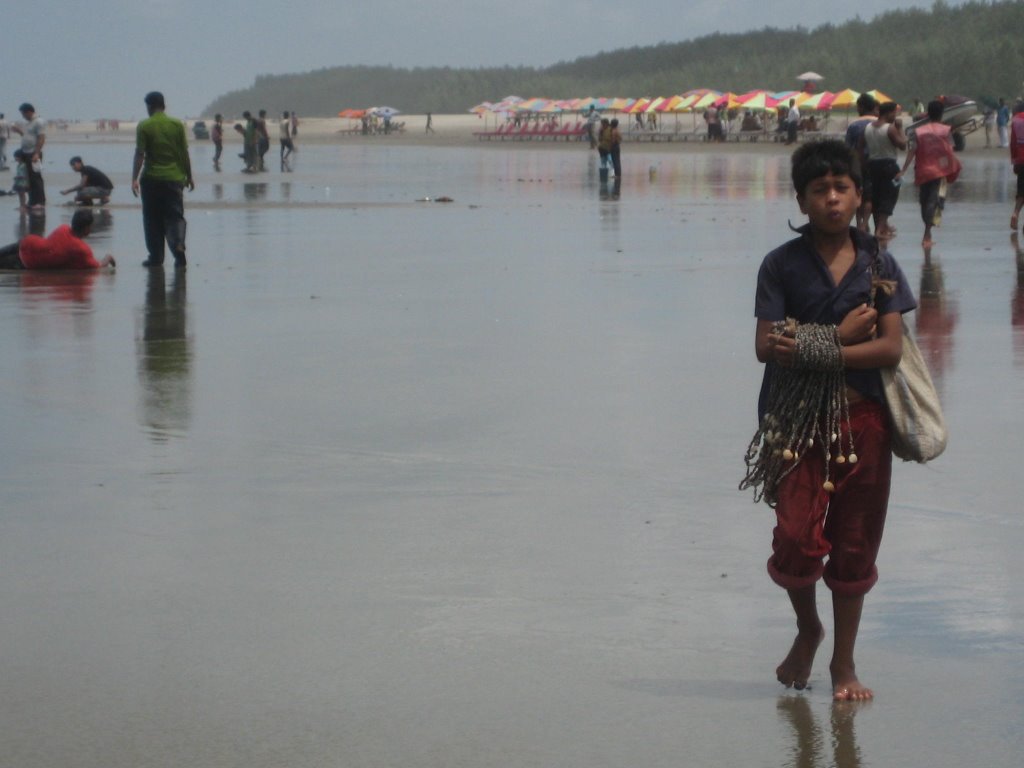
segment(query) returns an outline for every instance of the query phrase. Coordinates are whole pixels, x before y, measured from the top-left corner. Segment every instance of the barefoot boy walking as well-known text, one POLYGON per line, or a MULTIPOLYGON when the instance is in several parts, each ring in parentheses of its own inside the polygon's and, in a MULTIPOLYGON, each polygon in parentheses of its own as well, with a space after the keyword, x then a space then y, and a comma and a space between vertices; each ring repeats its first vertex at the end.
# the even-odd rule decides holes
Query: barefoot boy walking
POLYGON ((776 671, 777 679, 788 688, 807 688, 815 653, 825 634, 816 606, 816 582, 822 578, 833 594, 834 645, 830 668, 835 700, 867 700, 874 695, 855 674, 854 651, 864 597, 877 580, 876 561, 886 514, 891 470, 890 428, 878 368, 897 364, 901 355, 901 314, 916 308, 913 294, 898 264, 874 237, 850 226, 861 202, 861 187, 850 150, 840 141, 823 141, 802 145, 792 156, 792 177, 800 209, 809 219, 796 238, 769 252, 761 265, 757 281, 755 349, 758 360, 766 364, 759 403, 760 426, 747 452, 748 473, 742 484, 775 508, 777 518, 768 570, 773 581, 786 589, 796 616, 798 634, 789 652, 776 671))

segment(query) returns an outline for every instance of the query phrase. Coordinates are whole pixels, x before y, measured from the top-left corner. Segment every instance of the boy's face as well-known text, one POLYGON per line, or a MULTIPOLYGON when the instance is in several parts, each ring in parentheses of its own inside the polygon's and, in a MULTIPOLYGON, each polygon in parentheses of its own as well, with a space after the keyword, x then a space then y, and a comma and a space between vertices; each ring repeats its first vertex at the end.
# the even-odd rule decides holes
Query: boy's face
POLYGON ((834 175, 830 173, 814 179, 806 185, 803 194, 797 196, 801 212, 807 215, 813 229, 825 234, 839 234, 847 230, 861 203, 861 195, 852 178, 847 175, 834 175))

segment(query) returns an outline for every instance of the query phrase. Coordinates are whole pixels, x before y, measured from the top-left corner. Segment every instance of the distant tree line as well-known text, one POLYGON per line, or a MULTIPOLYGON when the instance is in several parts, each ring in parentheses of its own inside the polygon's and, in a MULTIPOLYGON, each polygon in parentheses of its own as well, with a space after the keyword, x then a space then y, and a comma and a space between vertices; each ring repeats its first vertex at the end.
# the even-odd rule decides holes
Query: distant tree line
POLYGON ((714 34, 681 43, 668 43, 603 52, 543 68, 521 67, 479 68, 360 66, 331 67, 301 74, 258 76, 251 87, 221 95, 203 111, 208 116, 218 111, 232 118, 247 109, 294 110, 304 116, 332 116, 342 109, 387 104, 408 113, 461 113, 484 100, 495 101, 512 94, 524 97, 570 98, 588 96, 670 96, 698 86, 740 93, 756 88, 779 90, 801 87, 794 77, 809 69, 826 76, 820 87, 830 90, 878 88, 904 104, 942 94, 962 94, 991 104, 1002 95, 1009 103, 1024 94, 1024 0, 967 3, 953 7, 940 0, 929 9, 893 10, 866 22, 858 19, 838 25, 827 24, 811 30, 767 28, 742 34, 714 34))

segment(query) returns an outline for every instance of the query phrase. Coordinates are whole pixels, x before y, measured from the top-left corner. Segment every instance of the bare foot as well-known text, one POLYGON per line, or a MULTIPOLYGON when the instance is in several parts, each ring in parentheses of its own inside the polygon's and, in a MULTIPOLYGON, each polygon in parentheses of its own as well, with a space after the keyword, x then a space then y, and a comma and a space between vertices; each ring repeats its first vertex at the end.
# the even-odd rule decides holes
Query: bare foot
POLYGON ((867 701, 873 699, 873 691, 861 684, 852 668, 845 670, 832 666, 833 697, 834 701, 867 701))
POLYGON ((922 246, 925 248, 929 248, 934 245, 934 241, 930 238, 925 237, 922 241, 922 246))
POLYGON ((776 670, 777 680, 787 688, 794 688, 798 690, 803 690, 808 687, 808 681, 816 652, 818 647, 824 639, 824 628, 819 624, 816 630, 807 632, 799 631, 787 656, 776 670))
POLYGON ((1011 229, 1016 231, 1018 223, 1018 214, 1014 213, 1011 217, 1010 224, 1011 229))

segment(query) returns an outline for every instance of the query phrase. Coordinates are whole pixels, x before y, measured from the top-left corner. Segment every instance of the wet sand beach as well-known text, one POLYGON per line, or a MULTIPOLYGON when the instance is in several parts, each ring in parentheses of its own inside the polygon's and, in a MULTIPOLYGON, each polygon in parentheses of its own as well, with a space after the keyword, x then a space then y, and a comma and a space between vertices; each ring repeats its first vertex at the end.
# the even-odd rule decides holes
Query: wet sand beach
MULTIPOLYGON (((930 254, 922 252, 916 194, 903 189, 892 249, 918 295, 920 308, 909 318, 942 393, 951 435, 947 452, 930 466, 896 465, 878 585, 868 597, 858 647, 858 672, 878 697, 871 705, 832 705, 827 666, 831 627, 806 693, 786 692, 773 677, 795 631, 785 594, 766 575, 774 514, 738 490, 761 372, 753 353, 753 292, 759 260, 800 222, 782 147, 626 147, 622 185, 601 185, 594 155, 579 146, 545 148, 302 140, 293 171, 246 175, 229 147, 216 174, 208 141, 191 147, 198 189, 186 195, 190 268, 145 271, 140 209, 130 193, 131 140, 64 135, 47 146, 47 232, 71 218, 57 191, 73 179, 66 158, 79 153, 118 185, 90 241, 97 254, 114 253, 118 270, 93 276, 0 274, 3 505, 0 511, 0 766, 420 766, 608 768, 620 766, 1019 766, 1021 752, 1024 532, 1016 477, 1024 419, 1024 252, 1008 228, 1014 180, 1003 150, 970 149, 930 254)), ((0 198, 0 242, 11 242, 32 227, 0 198)))

